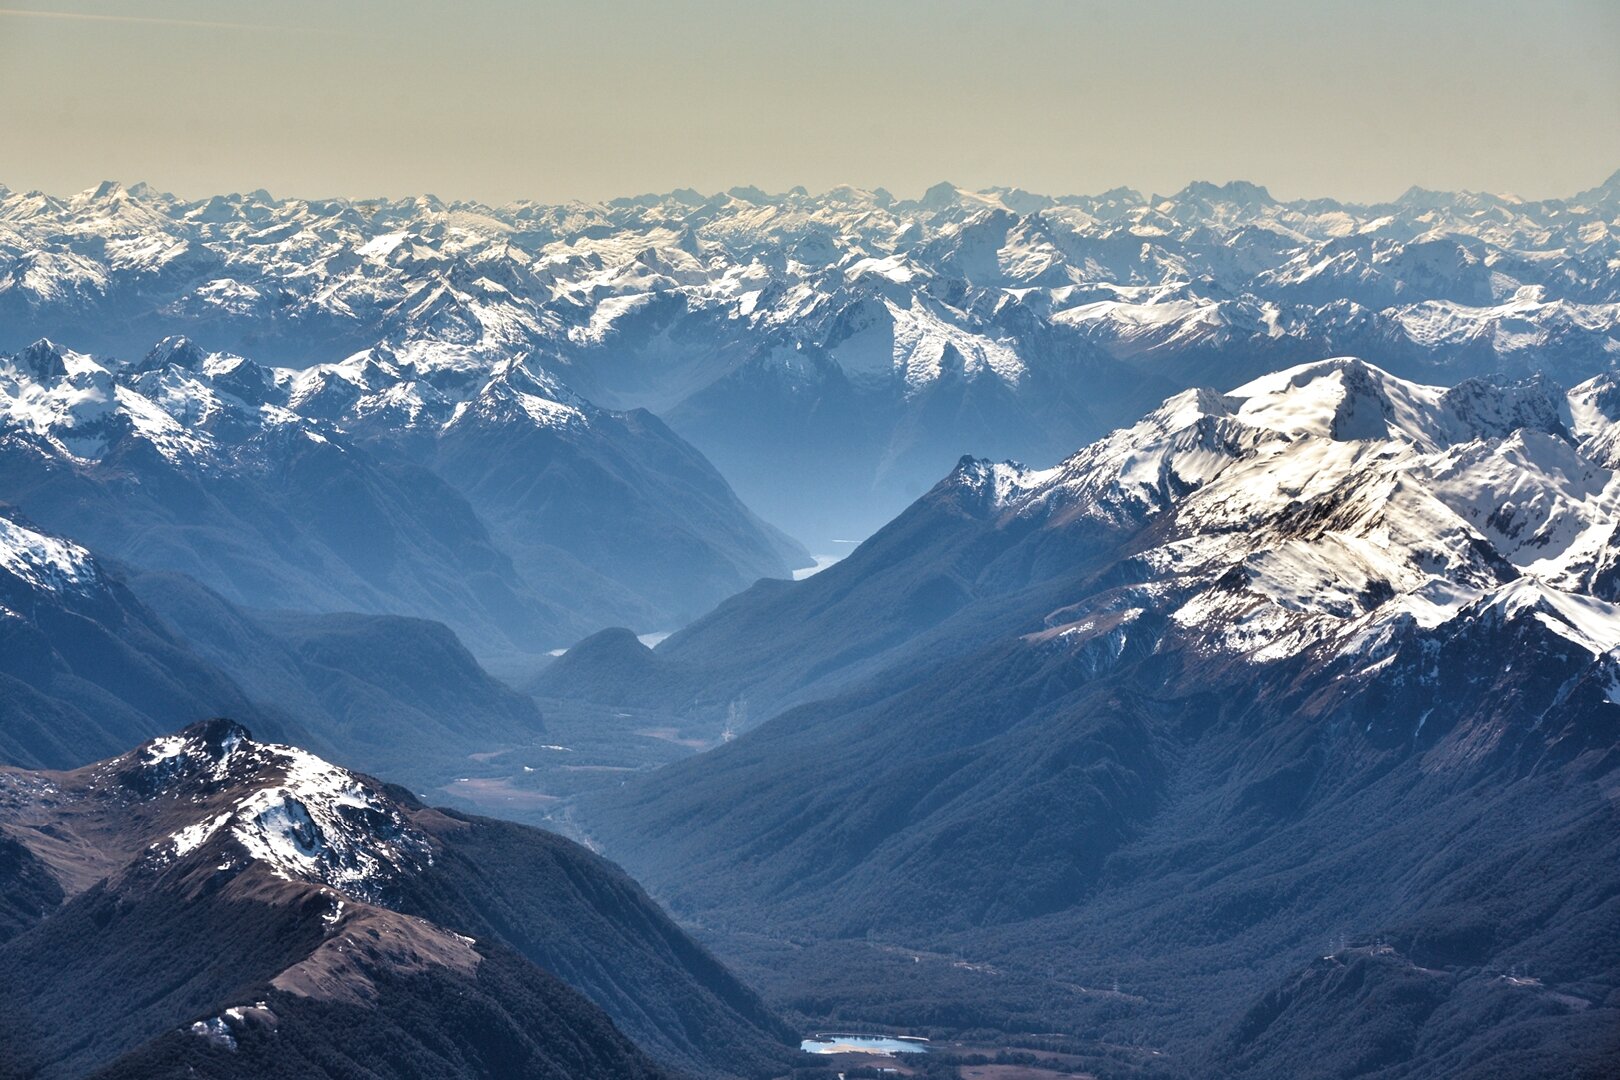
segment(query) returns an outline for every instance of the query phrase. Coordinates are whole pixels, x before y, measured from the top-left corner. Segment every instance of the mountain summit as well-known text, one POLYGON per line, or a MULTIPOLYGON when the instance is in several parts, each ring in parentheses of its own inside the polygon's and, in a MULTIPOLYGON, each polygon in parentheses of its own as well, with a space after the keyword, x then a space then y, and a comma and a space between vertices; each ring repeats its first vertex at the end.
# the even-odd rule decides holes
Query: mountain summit
MULTIPOLYGON (((1620 642, 1620 612, 1613 587, 1619 489, 1611 457, 1615 415, 1603 406, 1614 384, 1606 375, 1565 394, 1543 381, 1503 385, 1471 379, 1447 390, 1407 382, 1355 358, 1339 358, 1273 373, 1225 394, 1195 389, 1172 398, 1141 423, 1110 436, 1046 473, 1015 472, 993 507, 998 519, 1023 518, 1049 530, 1133 530, 1139 537, 1121 569, 1142 580, 1109 593, 1112 610, 1158 611, 1212 648, 1261 660, 1326 644, 1370 650, 1399 623, 1430 629, 1494 607, 1538 609, 1548 626, 1601 656, 1620 642)), ((1064 616, 1096 613, 1083 605, 1064 616)), ((1082 620, 1056 631, 1076 633, 1082 620)))

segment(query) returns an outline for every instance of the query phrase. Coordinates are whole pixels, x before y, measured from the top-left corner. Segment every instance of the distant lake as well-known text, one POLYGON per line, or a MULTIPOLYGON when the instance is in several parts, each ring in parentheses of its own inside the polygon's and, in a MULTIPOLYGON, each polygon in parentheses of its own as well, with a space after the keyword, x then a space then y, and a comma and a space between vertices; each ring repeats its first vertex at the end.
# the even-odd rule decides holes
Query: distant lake
POLYGON ((801 1042, 801 1051, 816 1054, 826 1054, 860 1052, 880 1054, 913 1053, 926 1053, 928 1040, 913 1038, 903 1038, 884 1036, 829 1033, 816 1035, 801 1042))

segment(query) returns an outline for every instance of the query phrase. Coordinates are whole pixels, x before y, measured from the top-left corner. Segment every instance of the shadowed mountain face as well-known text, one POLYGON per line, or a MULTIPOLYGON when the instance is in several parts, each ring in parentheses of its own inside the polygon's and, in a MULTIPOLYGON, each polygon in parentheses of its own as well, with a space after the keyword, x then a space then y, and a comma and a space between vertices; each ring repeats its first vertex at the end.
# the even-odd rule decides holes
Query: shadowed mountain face
POLYGON ((265 369, 237 356, 206 355, 185 340, 169 339, 136 365, 111 367, 43 341, 0 363, 0 494, 51 528, 144 570, 186 573, 235 603, 253 607, 414 615, 448 623, 480 656, 511 662, 543 653, 605 624, 632 623, 650 630, 675 625, 762 576, 784 575, 805 557, 796 545, 751 515, 703 457, 649 415, 599 411, 512 360, 493 372, 403 369, 368 352, 344 364, 298 372, 265 369))
POLYGON ((145 574, 126 566, 106 565, 81 546, 41 530, 14 513, 0 521, 0 693, 0 760, 28 767, 74 768, 165 730, 172 715, 191 721, 228 711, 355 766, 389 772, 425 791, 461 774, 471 755, 502 753, 543 741, 545 726, 534 702, 493 679, 443 624, 396 616, 252 611, 242 609, 180 574, 145 574))
POLYGON ((300 741, 357 768, 389 775, 424 790, 444 783, 463 769, 470 755, 493 754, 543 741, 545 724, 534 702, 491 677, 444 624, 399 616, 251 611, 236 607, 190 579, 174 574, 144 574, 123 566, 129 585, 189 651, 228 675, 263 712, 303 731, 300 741))
POLYGON ((396 419, 428 405, 449 367, 487 374, 519 354, 603 407, 653 410, 715 463, 754 509, 826 552, 832 540, 863 538, 919 495, 963 452, 1048 463, 1187 385, 1235 385, 1266 371, 1340 352, 1376 356, 1398 374, 1444 382, 1497 371, 1577 382, 1609 367, 1617 341, 1616 180, 1565 199, 1529 202, 1509 196, 1413 190, 1389 204, 1355 205, 1324 199, 1279 202, 1253 183, 1193 184, 1178 193, 1051 197, 1018 190, 965 191, 942 183, 918 201, 845 187, 817 195, 740 189, 706 198, 687 191, 595 204, 488 206, 435 200, 280 200, 261 192, 192 201, 112 182, 68 199, 0 190, 0 325, 29 336, 0 343, 16 349, 41 333, 131 357, 169 333, 301 371, 382 346, 416 373, 373 404, 396 419))
POLYGON ((65 773, 0 770, 0 865, 7 904, 0 916, 0 1076, 248 1076, 623 1077, 752 1075, 782 1067, 786 1033, 774 1017, 618 870, 576 845, 536 830, 426 808, 404 793, 293 748, 258 742, 233 722, 211 720, 96 765, 65 773))
POLYGON ((1352 359, 1285 370, 1228 392, 1190 391, 1047 471, 970 461, 847 560, 802 583, 757 586, 649 653, 602 636, 542 677, 558 693, 565 679, 701 725, 738 698, 771 720, 721 748, 587 799, 590 833, 685 916, 736 931, 728 950, 798 968, 773 980, 766 960, 752 961, 774 992, 809 1009, 831 992, 846 1016, 896 1019, 904 977, 840 981, 826 963, 861 971, 875 943, 966 957, 1002 978, 932 985, 934 1006, 961 1025, 1018 1023, 1015 985, 1034 984, 1049 1003, 1032 1011, 1107 1042, 1151 1039, 1179 1075, 1488 1075, 1505 1054, 1533 1075, 1598 1075, 1620 1046, 1620 953, 1599 944, 1615 932, 1616 649, 1614 388, 1600 379, 1565 392, 1543 382, 1422 387, 1352 359), (757 933, 842 943, 843 952, 793 960, 747 942, 757 933))

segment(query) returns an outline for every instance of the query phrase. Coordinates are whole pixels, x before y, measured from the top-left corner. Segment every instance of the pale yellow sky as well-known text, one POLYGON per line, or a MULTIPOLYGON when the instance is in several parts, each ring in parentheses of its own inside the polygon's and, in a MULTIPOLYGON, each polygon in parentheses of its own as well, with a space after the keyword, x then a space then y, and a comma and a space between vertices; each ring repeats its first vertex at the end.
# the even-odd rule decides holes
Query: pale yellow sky
POLYGON ((0 10, 0 184, 68 194, 106 178, 142 180, 187 196, 264 187, 285 195, 399 195, 430 191, 448 198, 594 199, 674 188, 882 186, 907 197, 944 178, 971 188, 1002 183, 1052 193, 1091 192, 1122 184, 1171 192, 1193 179, 1253 179, 1280 197, 1392 198, 1412 184, 1557 196, 1595 185, 1620 167, 1620 6, 1611 0, 1363 2, 1004 0, 997 4, 921 0, 520 2, 131 0, 18 3, 0 10))

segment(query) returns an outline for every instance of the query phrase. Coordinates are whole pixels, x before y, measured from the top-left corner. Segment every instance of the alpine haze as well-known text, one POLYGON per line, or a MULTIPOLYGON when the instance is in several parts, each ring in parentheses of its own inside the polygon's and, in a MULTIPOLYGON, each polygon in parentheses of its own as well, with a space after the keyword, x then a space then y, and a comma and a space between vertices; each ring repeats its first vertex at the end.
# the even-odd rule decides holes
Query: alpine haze
POLYGON ((952 1080, 1607 1079, 1620 1069, 1620 299, 1620 23, 1605 5, 1051 3, 677 4, 269 5, 248 15, 199 0, 0 10, 0 831, 0 1080, 821 1080, 894 1075, 952 1080))

